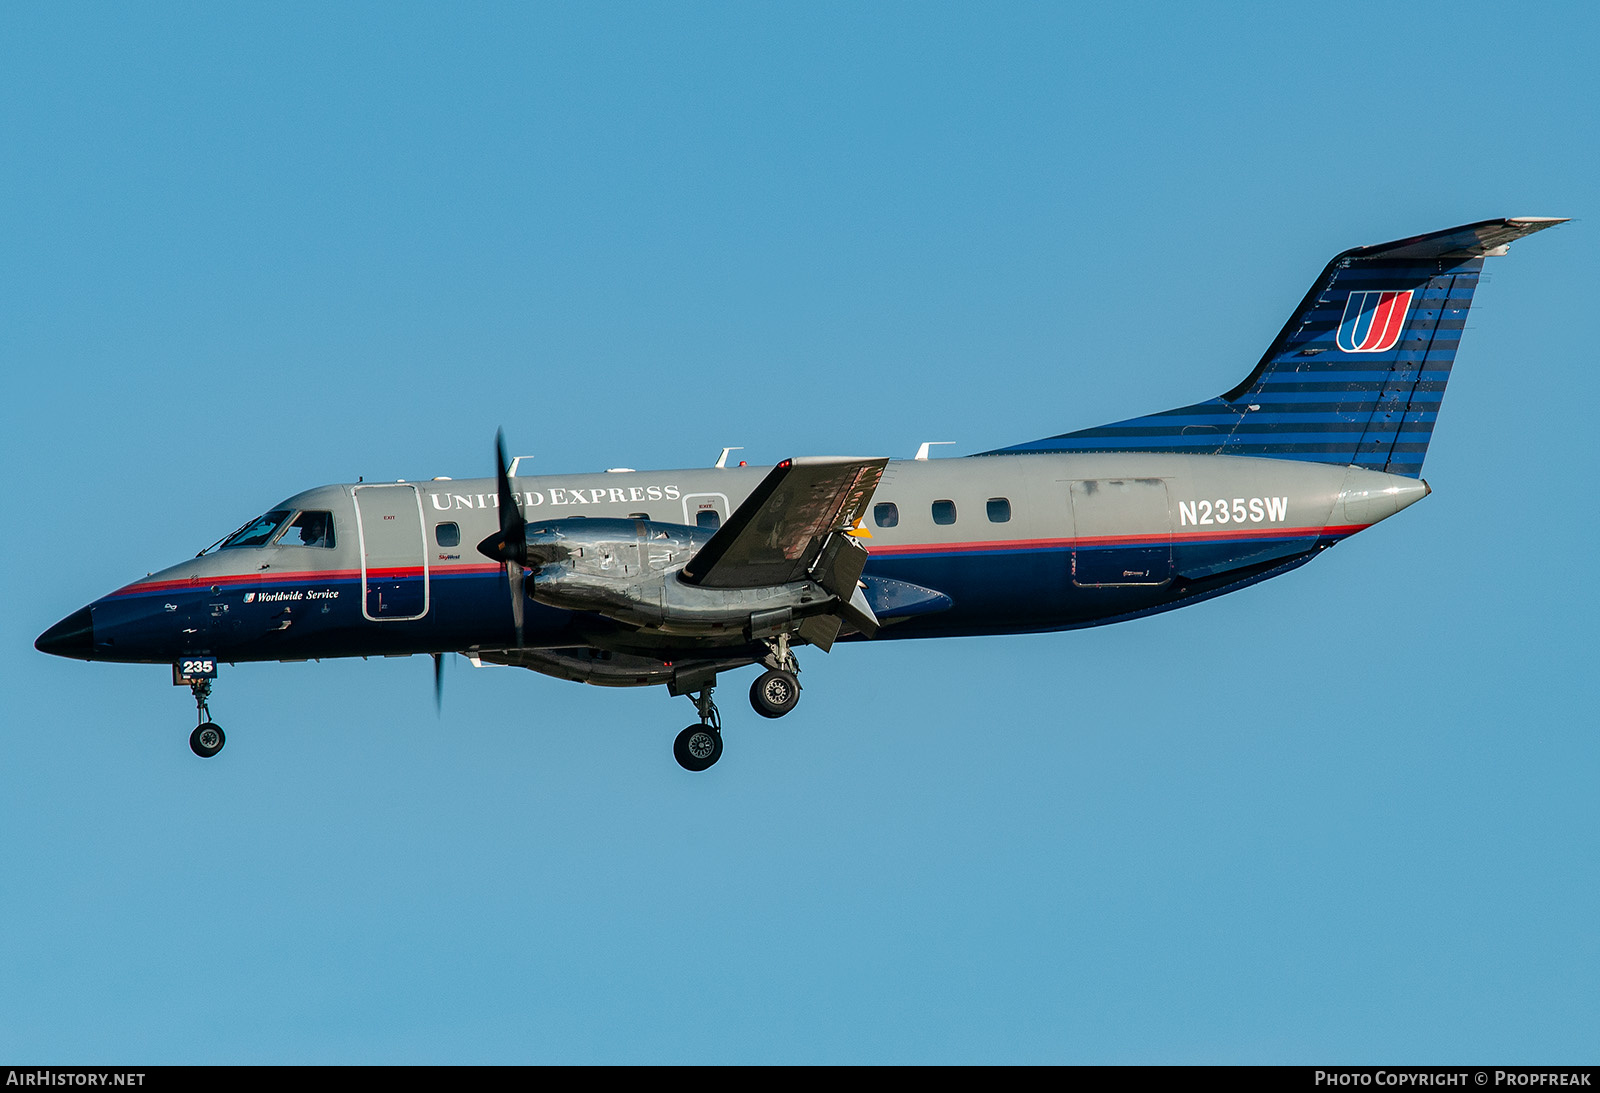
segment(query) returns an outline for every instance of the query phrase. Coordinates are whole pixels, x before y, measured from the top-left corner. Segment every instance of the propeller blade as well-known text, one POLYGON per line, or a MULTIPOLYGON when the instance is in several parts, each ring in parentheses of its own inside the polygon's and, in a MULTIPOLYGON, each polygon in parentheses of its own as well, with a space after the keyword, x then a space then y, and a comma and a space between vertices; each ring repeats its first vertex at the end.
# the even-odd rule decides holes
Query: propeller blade
POLYGON ((502 429, 496 431, 496 459, 500 531, 479 543, 477 548, 482 555, 505 564, 518 648, 523 644, 524 620, 524 568, 528 562, 527 551, 526 522, 518 498, 513 490, 509 474, 502 429))
POLYGON ((442 653, 432 653, 434 664, 434 684, 436 707, 436 713, 442 714, 442 699, 444 670, 443 666, 444 660, 442 653))
POLYGON ((526 522, 508 474, 503 436, 503 431, 497 431, 496 444, 498 503, 500 531, 484 539, 477 548, 481 554, 494 560, 509 563, 513 561, 526 565, 526 522))
POLYGON ((519 543, 525 542, 524 531, 526 522, 522 512, 520 503, 513 490, 509 474, 502 430, 497 430, 496 446, 499 513, 502 532, 519 543))

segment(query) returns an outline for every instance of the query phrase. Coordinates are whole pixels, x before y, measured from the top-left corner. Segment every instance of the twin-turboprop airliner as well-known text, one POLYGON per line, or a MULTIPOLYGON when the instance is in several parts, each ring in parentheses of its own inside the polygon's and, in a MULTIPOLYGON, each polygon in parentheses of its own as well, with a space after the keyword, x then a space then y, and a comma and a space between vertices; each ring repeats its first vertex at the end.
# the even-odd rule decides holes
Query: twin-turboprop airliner
POLYGON ((1061 631, 1127 620, 1202 601, 1285 573, 1429 494, 1421 469, 1484 259, 1561 219, 1516 218, 1486 221, 1342 253, 1325 268, 1253 370, 1234 389, 1205 402, 954 459, 822 457, 788 459, 772 467, 725 466, 660 472, 624 470, 577 476, 518 476, 497 437, 496 478, 329 485, 294 495, 195 557, 113 591, 52 626, 35 642, 39 650, 76 659, 171 664, 175 684, 191 687, 200 720, 189 741, 196 755, 213 757, 225 742, 207 707, 219 663, 430 653, 438 669, 446 652, 602 686, 661 686, 694 702, 699 718, 675 737, 674 756, 689 771, 709 769, 724 747, 713 690, 722 676, 757 665, 749 700, 762 717, 785 716, 799 700, 797 649, 857 641, 1061 631))

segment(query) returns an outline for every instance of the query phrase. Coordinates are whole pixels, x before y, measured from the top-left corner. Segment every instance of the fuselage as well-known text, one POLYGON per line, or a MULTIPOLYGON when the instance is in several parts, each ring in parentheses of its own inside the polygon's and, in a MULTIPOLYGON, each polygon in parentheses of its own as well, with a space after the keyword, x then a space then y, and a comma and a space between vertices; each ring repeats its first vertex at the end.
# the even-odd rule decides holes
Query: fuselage
MULTIPOLYGON (((1422 480, 1345 466, 1245 457, 1118 452, 995 456, 889 462, 866 515, 860 542, 871 554, 861 580, 884 625, 875 639, 1050 631, 1096 625, 1183 606, 1285 572, 1321 550, 1411 504, 1429 492, 1422 480)), ((295 495, 268 511, 258 543, 241 531, 234 543, 163 569, 96 600, 40 637, 40 649, 81 659, 165 663, 200 653, 228 662, 504 649, 516 643, 504 569, 473 548, 500 525, 494 478, 327 485, 295 495)), ((512 482, 529 523, 578 517, 688 526, 701 542, 761 482, 769 467, 741 467, 517 477, 512 482)), ((596 620, 528 600, 522 645, 530 650, 593 645, 596 620)), ((619 557, 618 564, 651 565, 642 529, 639 554, 619 557)), ((668 571, 689 558, 656 557, 668 571)))

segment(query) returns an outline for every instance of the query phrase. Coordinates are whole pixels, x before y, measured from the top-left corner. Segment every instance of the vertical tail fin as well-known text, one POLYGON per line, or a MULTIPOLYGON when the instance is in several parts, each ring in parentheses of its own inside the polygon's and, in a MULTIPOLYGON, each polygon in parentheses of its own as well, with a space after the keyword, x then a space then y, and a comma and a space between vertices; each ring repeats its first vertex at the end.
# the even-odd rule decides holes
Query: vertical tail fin
POLYGON ((1236 387, 1215 399, 1151 415, 999 449, 989 453, 1108 451, 1161 451, 1258 456, 1354 465, 1418 478, 1485 256, 1501 255, 1514 240, 1565 221, 1559 218, 1515 218, 1486 221, 1342 253, 1330 262, 1250 375, 1236 387))

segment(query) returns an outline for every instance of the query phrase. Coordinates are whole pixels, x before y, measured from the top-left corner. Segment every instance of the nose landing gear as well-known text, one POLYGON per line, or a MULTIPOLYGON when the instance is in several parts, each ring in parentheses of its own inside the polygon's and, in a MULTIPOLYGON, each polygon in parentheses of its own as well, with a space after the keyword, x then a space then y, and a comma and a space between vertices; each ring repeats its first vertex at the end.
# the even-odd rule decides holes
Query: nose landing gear
POLYGON ((216 660, 209 657, 194 657, 181 660, 173 666, 173 685, 186 685, 190 688, 197 706, 198 727, 190 734, 189 745, 194 754, 202 758, 211 758, 221 751, 225 743, 225 735, 220 727, 211 721, 208 700, 216 674, 216 660))

